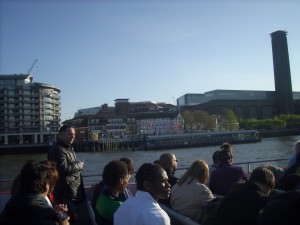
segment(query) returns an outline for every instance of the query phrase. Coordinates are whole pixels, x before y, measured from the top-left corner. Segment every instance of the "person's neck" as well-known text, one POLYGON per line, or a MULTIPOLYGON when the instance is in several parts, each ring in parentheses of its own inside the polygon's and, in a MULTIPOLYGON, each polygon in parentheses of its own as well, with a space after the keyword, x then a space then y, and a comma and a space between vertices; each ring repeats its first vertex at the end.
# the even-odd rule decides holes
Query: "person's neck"
POLYGON ((158 197, 153 195, 152 193, 148 192, 153 198, 157 203, 159 199, 158 197))
POLYGON ((119 188, 107 187, 108 191, 116 197, 118 197, 120 192, 118 189, 119 188))
POLYGON ((47 191, 40 194, 44 197, 47 197, 48 193, 47 191))

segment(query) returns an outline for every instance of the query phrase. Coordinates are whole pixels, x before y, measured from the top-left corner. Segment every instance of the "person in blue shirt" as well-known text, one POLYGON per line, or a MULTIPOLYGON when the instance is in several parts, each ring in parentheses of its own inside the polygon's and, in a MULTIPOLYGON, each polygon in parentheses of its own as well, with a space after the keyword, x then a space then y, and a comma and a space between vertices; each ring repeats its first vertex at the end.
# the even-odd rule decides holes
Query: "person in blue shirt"
POLYGON ((289 168, 295 164, 296 162, 296 157, 300 152, 300 141, 298 141, 297 143, 296 141, 295 148, 295 152, 290 158, 288 162, 288 168, 289 168))

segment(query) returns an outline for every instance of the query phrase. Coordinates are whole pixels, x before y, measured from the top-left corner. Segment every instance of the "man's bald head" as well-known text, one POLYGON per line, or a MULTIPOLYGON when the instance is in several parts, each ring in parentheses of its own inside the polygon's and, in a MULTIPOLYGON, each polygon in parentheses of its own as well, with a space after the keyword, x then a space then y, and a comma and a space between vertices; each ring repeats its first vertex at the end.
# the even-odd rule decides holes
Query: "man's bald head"
POLYGON ((160 165, 166 170, 175 170, 177 167, 177 160, 174 154, 170 153, 164 153, 160 156, 159 161, 160 165))

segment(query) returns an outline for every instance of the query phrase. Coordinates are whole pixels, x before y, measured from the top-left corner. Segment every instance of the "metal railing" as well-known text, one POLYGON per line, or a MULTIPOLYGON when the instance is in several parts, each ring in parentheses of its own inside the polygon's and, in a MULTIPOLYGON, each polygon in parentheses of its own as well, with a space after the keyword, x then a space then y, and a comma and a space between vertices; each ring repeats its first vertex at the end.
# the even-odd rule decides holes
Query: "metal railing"
MULTIPOLYGON (((273 162, 280 162, 287 161, 290 159, 284 158, 279 158, 281 159, 277 159, 263 160, 251 161, 243 162, 233 163, 233 165, 246 165, 247 169, 248 170, 244 172, 251 173, 251 166, 255 164, 263 164, 273 162)), ((83 174, 83 178, 95 177, 99 177, 103 175, 98 173, 96 174, 83 174)), ((12 179, 2 179, 0 180, 0 184, 2 183, 11 182, 14 180, 12 179)), ((187 167, 180 167, 176 169, 178 170, 177 171, 185 170, 189 168, 187 167)))

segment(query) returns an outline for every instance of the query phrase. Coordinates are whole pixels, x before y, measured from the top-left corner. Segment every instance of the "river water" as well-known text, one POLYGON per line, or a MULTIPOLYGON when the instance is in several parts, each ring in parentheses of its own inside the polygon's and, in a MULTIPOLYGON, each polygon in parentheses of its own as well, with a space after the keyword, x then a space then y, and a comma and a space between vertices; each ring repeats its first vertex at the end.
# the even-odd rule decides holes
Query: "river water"
MULTIPOLYGON (((158 159, 161 154, 168 151, 174 153, 178 160, 178 168, 185 168, 191 165, 195 160, 200 159, 204 160, 209 164, 213 163, 211 158, 214 151, 218 150, 219 146, 210 146, 208 147, 201 147, 181 149, 152 151, 142 151, 138 150, 134 151, 128 150, 124 151, 104 152, 93 152, 89 153, 83 152, 77 153, 77 160, 85 160, 85 166, 83 174, 85 176, 84 181, 85 184, 89 184, 97 182, 101 179, 101 176, 88 176, 91 175, 100 175, 102 172, 104 167, 109 161, 123 157, 130 157, 134 160, 136 169, 145 162, 152 162, 157 159, 158 159)), ((290 136, 271 138, 264 138, 261 142, 255 143, 233 145, 233 163, 252 161, 277 159, 280 158, 288 158, 293 154, 296 141, 300 140, 300 135, 295 136, 290 136)), ((31 159, 38 160, 42 160, 46 159, 46 154, 21 154, 17 155, 0 155, 0 180, 4 180, 13 179, 20 170, 25 161, 31 159)), ((6 183, 0 182, 0 191, 8 190, 11 183, 6 183)), ((180 170, 175 173, 179 177, 183 174, 184 170, 180 170)), ((272 163, 273 165, 286 166, 286 161, 280 164, 276 163, 272 163)), ((243 166, 246 172, 247 167, 243 166)))

